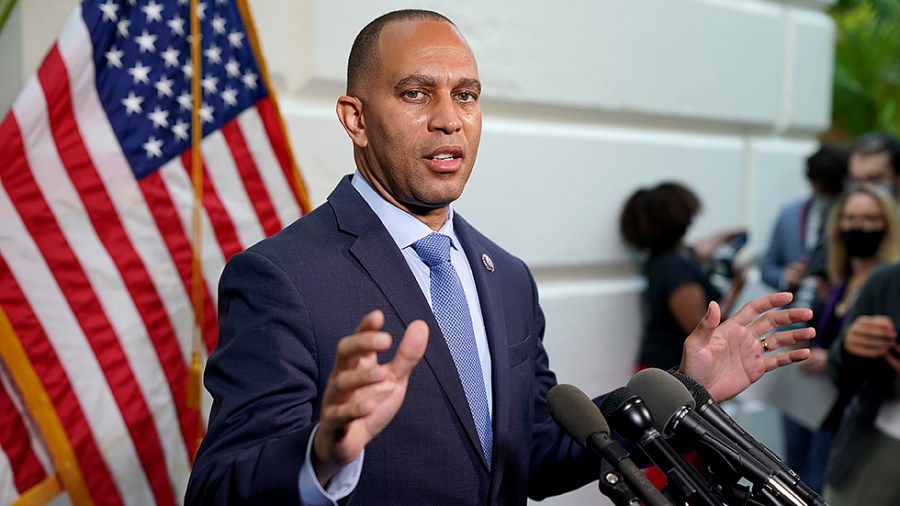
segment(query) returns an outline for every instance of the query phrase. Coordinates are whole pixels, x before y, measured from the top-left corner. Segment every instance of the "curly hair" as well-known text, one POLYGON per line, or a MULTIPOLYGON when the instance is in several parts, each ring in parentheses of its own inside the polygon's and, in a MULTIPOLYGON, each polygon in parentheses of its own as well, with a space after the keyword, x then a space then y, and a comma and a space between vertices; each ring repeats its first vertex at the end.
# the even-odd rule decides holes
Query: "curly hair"
POLYGON ((638 190, 627 199, 620 216, 619 229, 624 240, 636 248, 654 253, 673 248, 681 241, 694 218, 700 211, 701 205, 696 195, 686 187, 676 182, 663 182, 649 189, 643 188, 638 190))

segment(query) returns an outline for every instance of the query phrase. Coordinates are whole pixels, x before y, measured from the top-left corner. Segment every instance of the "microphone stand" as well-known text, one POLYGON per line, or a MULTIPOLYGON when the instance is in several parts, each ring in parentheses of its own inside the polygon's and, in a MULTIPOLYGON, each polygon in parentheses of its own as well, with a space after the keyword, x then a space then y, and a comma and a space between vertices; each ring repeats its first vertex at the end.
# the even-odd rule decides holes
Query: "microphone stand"
POLYGON ((602 494, 611 499, 616 506, 640 506, 641 502, 633 491, 629 487, 624 478, 606 459, 602 459, 601 464, 600 476, 598 482, 599 489, 602 494))

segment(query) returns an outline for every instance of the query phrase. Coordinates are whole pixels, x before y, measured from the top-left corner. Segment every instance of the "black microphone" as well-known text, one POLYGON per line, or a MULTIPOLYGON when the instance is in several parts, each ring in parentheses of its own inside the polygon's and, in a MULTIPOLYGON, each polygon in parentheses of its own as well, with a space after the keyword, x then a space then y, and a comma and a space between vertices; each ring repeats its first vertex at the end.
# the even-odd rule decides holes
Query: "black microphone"
POLYGON ((771 504, 793 506, 807 506, 805 502, 775 475, 775 471, 769 468, 731 441, 702 417, 694 411, 695 401, 691 394, 685 386, 666 372, 658 369, 647 369, 634 376, 627 384, 636 392, 642 395, 655 419, 659 420, 665 434, 675 434, 712 451, 754 485, 754 493, 758 496, 766 498, 771 504))
POLYGON ((667 489, 679 503, 688 503, 694 506, 722 506, 720 502, 711 493, 704 478, 692 467, 681 459, 680 455, 668 444, 656 428, 651 414, 640 397, 625 386, 608 394, 601 403, 600 410, 605 417, 611 421, 616 431, 626 439, 638 444, 647 455, 667 476, 667 489))
POLYGON ((828 506, 827 502, 817 493, 804 483, 799 475, 785 464, 778 456, 767 447, 755 439, 733 420, 723 408, 713 400, 710 394, 705 387, 689 376, 676 372, 671 375, 686 387, 696 403, 695 411, 714 427, 745 451, 767 467, 774 470, 776 476, 810 506, 828 506))
MULTIPOLYGON (((656 489, 639 468, 630 460, 628 452, 619 444, 610 437, 607 422, 597 407, 583 391, 571 385, 558 384, 548 392, 547 401, 549 412, 554 421, 580 446, 594 450, 619 473, 633 492, 648 506, 673 506, 662 493, 656 489)), ((600 480, 607 480, 607 483, 616 481, 611 477, 602 476, 600 480)), ((600 491, 604 490, 603 483, 600 491)))

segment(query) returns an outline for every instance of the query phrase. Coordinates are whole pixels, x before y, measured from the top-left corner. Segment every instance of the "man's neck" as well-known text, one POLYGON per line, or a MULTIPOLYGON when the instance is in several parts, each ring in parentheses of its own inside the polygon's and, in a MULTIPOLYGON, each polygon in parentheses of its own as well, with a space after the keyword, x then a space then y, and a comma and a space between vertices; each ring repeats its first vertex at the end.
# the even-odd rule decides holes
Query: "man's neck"
POLYGON ((438 231, 443 227, 447 220, 449 209, 449 205, 437 208, 419 207, 406 205, 394 198, 380 183, 369 178, 357 171, 358 175, 363 178, 370 188, 377 193, 380 197, 393 206, 416 218, 434 231, 438 231))

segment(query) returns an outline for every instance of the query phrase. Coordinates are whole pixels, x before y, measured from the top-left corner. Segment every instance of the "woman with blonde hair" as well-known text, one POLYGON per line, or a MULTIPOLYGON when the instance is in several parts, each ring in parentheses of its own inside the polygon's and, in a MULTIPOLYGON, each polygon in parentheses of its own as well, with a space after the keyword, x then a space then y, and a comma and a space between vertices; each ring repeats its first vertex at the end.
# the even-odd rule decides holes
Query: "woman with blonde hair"
MULTIPOLYGON (((811 346, 811 358, 797 367, 807 374, 825 374, 829 348, 839 335, 848 312, 872 270, 879 266, 900 260, 900 219, 897 214, 896 205, 890 195, 883 189, 863 183, 842 195, 831 211, 825 226, 827 259, 826 264, 827 280, 821 295, 822 305, 817 309, 816 324, 817 335, 811 346)), ((833 437, 840 423, 844 408, 852 397, 855 389, 839 385, 837 398, 820 427, 813 429, 803 426, 785 415, 783 421, 788 464, 815 490, 821 492, 824 472, 833 437)))

